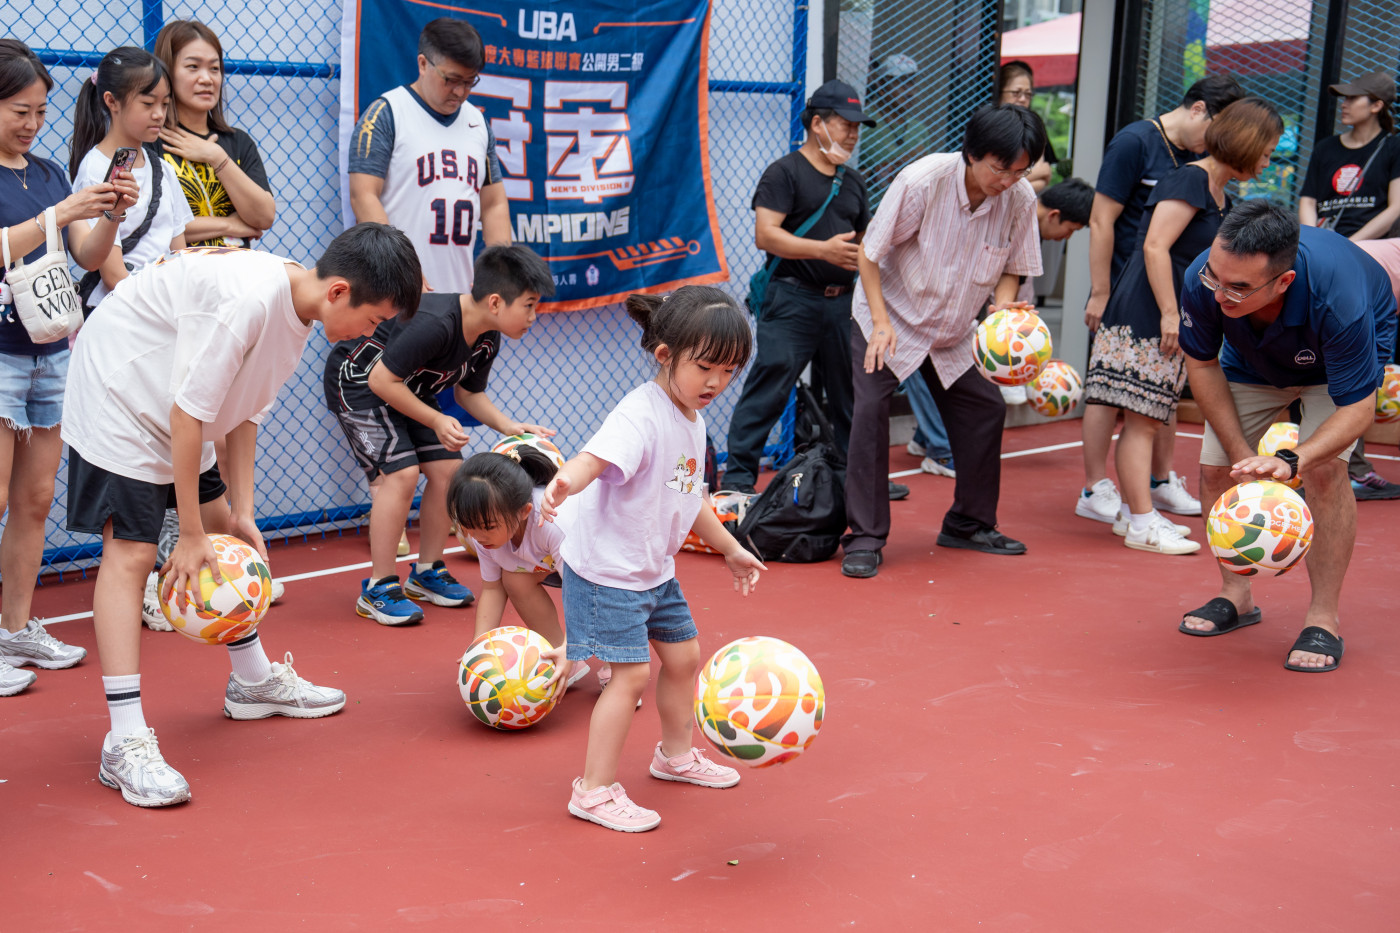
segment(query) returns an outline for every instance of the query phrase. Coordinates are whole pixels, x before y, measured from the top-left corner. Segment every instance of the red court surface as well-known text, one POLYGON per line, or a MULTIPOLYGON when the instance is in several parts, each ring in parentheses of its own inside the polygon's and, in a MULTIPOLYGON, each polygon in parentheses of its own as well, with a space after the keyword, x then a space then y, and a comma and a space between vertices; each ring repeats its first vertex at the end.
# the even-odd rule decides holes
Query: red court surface
MULTIPOLYGON (((349 706, 329 720, 230 722, 220 714, 227 655, 171 634, 144 633, 145 710, 168 759, 192 781, 193 802, 170 810, 138 810, 96 781, 97 751, 108 722, 95 657, 70 671, 45 672, 27 693, 0 701, 0 928, 6 931, 524 929, 646 930, 1395 931, 1400 900, 1400 640, 1394 633, 1394 529, 1400 502, 1360 503, 1360 534, 1343 608, 1347 654, 1339 672, 1314 677, 1282 669, 1307 599, 1304 573, 1257 583, 1265 623, 1214 639, 1177 633, 1179 616, 1213 594, 1216 576, 1210 556, 1169 557, 1126 550, 1107 527, 1072 516, 1081 454, 1074 446, 1005 460, 1001 527, 1030 545, 1026 557, 996 557, 932 547, 953 482, 916 474, 911 499, 894 505, 894 533, 876 580, 845 580, 836 563, 773 566, 749 600, 734 594, 719 558, 685 554, 677 562, 708 653, 741 634, 776 634, 806 650, 826 680, 826 725, 808 754, 780 768, 747 772, 740 786, 724 792, 651 780, 645 768, 659 731, 651 695, 634 724, 620 778, 637 801, 662 812, 661 828, 639 836, 610 832, 566 814, 569 781, 580 771, 594 683, 588 679, 540 727, 498 735, 467 717, 452 679, 471 626, 471 611, 430 609, 421 627, 386 629, 352 614, 359 571, 292 582, 262 630, 270 656, 292 651, 301 674, 348 691, 349 706)), ((273 570, 281 577, 367 560, 366 538, 354 535, 273 547, 273 570)), ((36 606, 51 617, 90 609, 90 580, 43 587, 36 606)), ((1077 421, 1007 432, 1008 453, 1077 441, 1077 421)), ((90 621, 56 623, 58 636, 93 649, 90 621)), ((1183 437, 1177 460, 1193 481, 1199 441, 1183 437)), ((464 580, 477 583, 474 565, 453 558, 464 580)), ((1400 462, 1383 460, 1380 471, 1400 480, 1400 462)), ((917 466, 897 450, 892 469, 917 466)))

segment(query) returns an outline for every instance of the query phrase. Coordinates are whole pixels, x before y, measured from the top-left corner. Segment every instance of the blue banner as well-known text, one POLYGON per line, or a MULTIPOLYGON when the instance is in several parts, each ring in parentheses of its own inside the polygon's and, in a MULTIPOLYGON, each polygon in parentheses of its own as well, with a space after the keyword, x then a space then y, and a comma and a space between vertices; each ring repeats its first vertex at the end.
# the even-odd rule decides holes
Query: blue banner
POLYGON ((417 79, 416 52, 419 31, 428 21, 444 15, 467 20, 480 32, 485 46, 485 66, 468 100, 490 118, 503 171, 515 242, 529 244, 550 263, 558 293, 541 310, 573 310, 618 302, 631 292, 666 292, 685 284, 712 283, 729 279, 711 189, 708 154, 708 0, 603 0, 521 3, 484 10, 425 0, 346 0, 342 36, 341 168, 345 167, 351 128, 361 111, 380 94, 417 79))

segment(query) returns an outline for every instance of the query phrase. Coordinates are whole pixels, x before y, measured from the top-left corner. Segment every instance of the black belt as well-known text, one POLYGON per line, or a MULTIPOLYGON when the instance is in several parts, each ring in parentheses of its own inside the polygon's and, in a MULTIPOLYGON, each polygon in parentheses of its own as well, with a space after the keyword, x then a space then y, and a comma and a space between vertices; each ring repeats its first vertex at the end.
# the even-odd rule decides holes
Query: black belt
POLYGON ((834 297, 854 291, 854 285, 833 285, 819 286, 808 283, 793 277, 776 277, 772 280, 799 288, 804 290, 821 294, 825 297, 834 297))

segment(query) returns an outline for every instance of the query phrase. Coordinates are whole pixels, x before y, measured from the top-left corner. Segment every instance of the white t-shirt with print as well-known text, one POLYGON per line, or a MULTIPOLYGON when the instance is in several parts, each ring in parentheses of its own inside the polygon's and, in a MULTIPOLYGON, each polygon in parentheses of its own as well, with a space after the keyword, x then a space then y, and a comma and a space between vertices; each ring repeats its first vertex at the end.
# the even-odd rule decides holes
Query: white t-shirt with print
MULTIPOLYGON (((173 166, 163 160, 153 160, 147 150, 143 165, 132 170, 133 176, 140 189, 137 203, 126 211, 126 219, 120 224, 115 241, 116 245, 137 230, 145 217, 152 193, 151 166, 154 161, 162 170, 162 189, 161 198, 149 229, 131 252, 123 255, 124 262, 130 264, 134 272, 169 254, 171 241, 182 232, 194 216, 173 166)), ((93 148, 83 157, 73 182, 73 191, 102 182, 112 159, 93 148)), ((94 307, 110 292, 104 283, 98 283, 88 301, 94 307)), ((91 219, 88 224, 94 227, 98 220, 91 219)))
POLYGON ((471 539, 479 561, 482 580, 489 583, 500 580, 503 573, 520 572, 547 572, 557 570, 560 562, 560 549, 566 534, 558 523, 546 521, 541 525, 538 520, 544 492, 544 487, 537 487, 532 494, 533 510, 525 520, 525 532, 518 547, 508 540, 499 548, 485 548, 473 538, 471 539))
POLYGON ((651 589, 674 578, 674 557, 697 519, 703 500, 703 478, 706 434, 702 415, 690 422, 656 382, 649 382, 629 392, 583 449, 610 464, 596 481, 572 499, 576 508, 568 523, 561 555, 572 571, 595 584, 635 591, 651 589))
POLYGON ((223 248, 195 248, 183 251, 119 283, 99 313, 95 313, 79 333, 69 363, 62 436, 87 462, 113 473, 152 483, 173 483, 170 413, 173 404, 204 423, 201 471, 215 463, 213 442, 246 421, 262 422, 286 379, 294 373, 313 328, 296 316, 286 267, 295 263, 267 253, 223 248))

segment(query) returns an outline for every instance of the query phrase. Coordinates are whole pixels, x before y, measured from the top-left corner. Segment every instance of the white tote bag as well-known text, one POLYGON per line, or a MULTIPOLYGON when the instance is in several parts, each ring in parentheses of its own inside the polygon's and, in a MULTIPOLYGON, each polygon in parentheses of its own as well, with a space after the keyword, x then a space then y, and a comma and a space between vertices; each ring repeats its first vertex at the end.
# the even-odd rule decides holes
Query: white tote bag
POLYGON ((44 211, 47 252, 38 260, 26 264, 21 258, 12 261, 7 228, 0 230, 0 245, 6 270, 5 279, 11 288, 13 302, 18 316, 33 342, 40 344, 51 343, 66 338, 77 330, 83 321, 82 308, 69 270, 68 257, 62 245, 54 206, 44 211))

